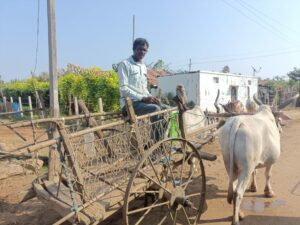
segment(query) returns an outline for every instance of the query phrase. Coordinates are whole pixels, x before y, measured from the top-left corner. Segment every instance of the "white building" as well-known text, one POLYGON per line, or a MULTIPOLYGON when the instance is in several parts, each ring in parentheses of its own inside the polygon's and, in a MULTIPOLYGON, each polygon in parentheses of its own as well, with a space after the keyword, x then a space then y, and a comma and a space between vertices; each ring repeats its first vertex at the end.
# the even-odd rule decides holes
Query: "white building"
POLYGON ((216 98, 218 89, 220 90, 219 103, 225 104, 229 101, 239 100, 245 105, 248 96, 248 92, 252 100, 253 94, 257 94, 258 86, 258 79, 252 76, 247 76, 229 73, 214 72, 208 71, 194 71, 196 72, 181 73, 158 77, 158 87, 161 88, 164 94, 172 93, 175 97, 175 89, 178 84, 183 84, 186 90, 188 101, 193 101, 196 105, 200 105, 201 109, 204 110, 215 111, 214 102, 216 98))

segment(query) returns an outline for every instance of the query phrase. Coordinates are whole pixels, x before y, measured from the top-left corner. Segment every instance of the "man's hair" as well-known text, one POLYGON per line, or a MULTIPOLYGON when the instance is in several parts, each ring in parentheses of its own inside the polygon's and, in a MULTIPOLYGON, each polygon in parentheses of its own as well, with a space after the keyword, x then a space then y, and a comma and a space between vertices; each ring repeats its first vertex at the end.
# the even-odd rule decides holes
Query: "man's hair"
POLYGON ((146 44, 149 49, 149 44, 147 40, 143 38, 138 38, 134 40, 133 46, 133 50, 135 50, 139 45, 143 45, 142 46, 146 44))

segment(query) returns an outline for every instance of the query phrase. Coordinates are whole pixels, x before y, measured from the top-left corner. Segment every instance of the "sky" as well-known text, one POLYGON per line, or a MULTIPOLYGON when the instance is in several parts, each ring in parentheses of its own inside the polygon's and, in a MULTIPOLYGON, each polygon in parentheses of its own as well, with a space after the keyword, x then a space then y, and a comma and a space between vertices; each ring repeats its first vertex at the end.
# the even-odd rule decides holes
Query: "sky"
MULTIPOLYGON (((132 18, 135 14, 135 37, 144 37, 149 41, 150 47, 144 61, 147 65, 155 62, 161 58, 171 70, 188 70, 191 58, 191 70, 204 70, 221 71, 226 64, 230 67, 230 72, 252 75, 252 65, 257 69, 261 68, 257 76, 264 78, 285 75, 295 67, 300 67, 300 1, 296 0, 153 0, 105 0, 55 0, 57 48, 57 60, 58 68, 66 68, 68 62, 87 68, 96 66, 104 70, 110 70, 113 64, 129 57, 132 53, 132 18)), ((49 71, 48 41, 47 0, 0 0, 0 74, 3 80, 8 81, 14 79, 26 79, 32 71, 36 74, 49 71)))

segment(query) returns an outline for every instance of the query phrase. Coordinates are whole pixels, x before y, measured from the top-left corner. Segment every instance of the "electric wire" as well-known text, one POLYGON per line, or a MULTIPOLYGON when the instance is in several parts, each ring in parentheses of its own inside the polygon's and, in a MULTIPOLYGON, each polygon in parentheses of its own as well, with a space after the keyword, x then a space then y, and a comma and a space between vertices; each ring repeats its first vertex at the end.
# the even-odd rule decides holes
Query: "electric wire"
POLYGON ((282 40, 286 42, 289 42, 290 44, 290 40, 286 39, 286 37, 281 35, 280 33, 276 32, 272 29, 258 21, 254 19, 248 15, 246 14, 240 9, 231 4, 225 0, 222 0, 225 4, 241 14, 242 15, 254 23, 266 30, 272 33, 276 36, 282 40))
MULTIPOLYGON (((292 51, 287 51, 279 52, 271 54, 265 54, 252 56, 240 57, 236 58, 232 58, 216 60, 209 60, 203 61, 193 62, 193 65, 198 64, 203 64, 218 63, 225 62, 240 61, 259 58, 265 58, 280 55, 290 54, 299 53, 300 51, 300 50, 294 50, 292 51)), ((177 65, 176 67, 184 66, 188 66, 189 65, 188 63, 186 64, 177 65)), ((174 67, 174 64, 173 65, 174 67)))
POLYGON ((278 20, 276 19, 275 19, 262 11, 256 8, 247 2, 246 2, 243 0, 238 0, 241 2, 246 5, 250 8, 251 8, 259 14, 260 14, 266 18, 267 18, 277 24, 281 26, 281 27, 296 33, 299 33, 294 29, 293 29, 285 24, 284 24, 278 20))
POLYGON ((236 0, 237 3, 251 14, 256 17, 257 20, 269 27, 276 32, 288 39, 289 39, 289 36, 284 33, 280 30, 278 29, 270 23, 255 10, 252 7, 248 6, 248 4, 241 0, 236 0))
POLYGON ((38 5, 37 10, 37 24, 36 39, 36 45, 35 58, 35 62, 34 67, 33 74, 35 74, 37 66, 38 59, 39 43, 39 32, 40 16, 40 0, 37 0, 38 5))
MULTIPOLYGON (((243 57, 260 54, 268 54, 280 52, 290 50, 298 50, 298 49, 300 46, 296 46, 294 47, 282 48, 274 49, 264 50, 249 52, 243 52, 232 54, 223 55, 207 56, 195 59, 194 60, 198 61, 203 60, 207 60, 207 59, 211 60, 221 58, 226 58, 224 59, 231 57, 243 57)), ((187 58, 187 59, 178 60, 178 61, 171 62, 172 65, 179 65, 184 63, 182 62, 186 62, 190 59, 187 58)))

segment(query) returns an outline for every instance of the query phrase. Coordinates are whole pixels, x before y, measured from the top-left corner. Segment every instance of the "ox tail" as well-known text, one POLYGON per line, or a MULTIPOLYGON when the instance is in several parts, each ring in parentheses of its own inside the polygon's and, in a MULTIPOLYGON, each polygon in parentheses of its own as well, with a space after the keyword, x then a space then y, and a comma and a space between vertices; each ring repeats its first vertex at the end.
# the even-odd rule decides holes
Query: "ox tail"
POLYGON ((230 158, 229 165, 229 182, 227 200, 229 204, 231 204, 233 199, 234 189, 233 185, 234 179, 234 149, 236 137, 238 130, 241 124, 241 122, 237 119, 235 120, 234 120, 230 129, 229 142, 229 154, 230 158))

